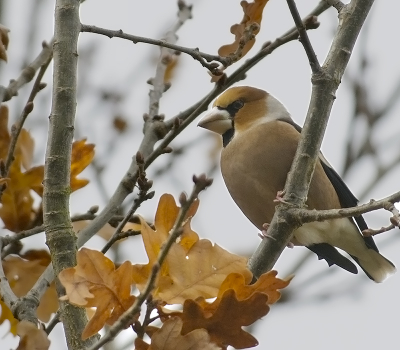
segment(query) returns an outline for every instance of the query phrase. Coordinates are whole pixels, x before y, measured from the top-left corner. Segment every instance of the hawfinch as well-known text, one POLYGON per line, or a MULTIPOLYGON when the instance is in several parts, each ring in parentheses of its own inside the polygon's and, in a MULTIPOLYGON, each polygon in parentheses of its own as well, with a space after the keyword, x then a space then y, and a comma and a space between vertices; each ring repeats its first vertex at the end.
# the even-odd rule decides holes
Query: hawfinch
MULTIPOLYGON (((241 86, 228 89, 216 99, 211 110, 202 118, 198 125, 221 135, 223 140, 223 149, 221 155, 221 172, 230 195, 245 215, 259 230, 263 230, 263 223, 271 222, 275 209, 277 192, 283 190, 287 176, 299 142, 301 129, 292 119, 285 107, 275 98, 265 91, 253 87, 241 86)), ((325 259, 330 266, 334 264, 354 274, 358 272, 357 267, 347 258, 340 254, 336 247, 346 251, 364 271, 368 277, 376 282, 382 282, 397 270, 395 266, 379 253, 372 237, 363 237, 360 231, 368 228, 362 216, 351 218, 344 218, 308 223, 295 230, 292 241, 293 245, 303 245, 318 255, 319 259, 325 259)), ((340 177, 320 153, 311 183, 306 204, 308 209, 322 210, 356 206, 357 200, 340 177)))

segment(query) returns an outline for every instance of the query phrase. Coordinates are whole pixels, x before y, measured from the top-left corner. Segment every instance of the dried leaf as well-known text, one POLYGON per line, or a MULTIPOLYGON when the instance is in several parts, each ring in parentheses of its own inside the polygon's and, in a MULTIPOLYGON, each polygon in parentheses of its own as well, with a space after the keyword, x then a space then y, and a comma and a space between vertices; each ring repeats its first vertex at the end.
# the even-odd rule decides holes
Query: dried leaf
POLYGON ((1 299, 0 302, 1 309, 0 318, 0 325, 2 325, 6 319, 7 320, 10 322, 10 331, 15 337, 17 334, 17 326, 19 321, 16 319, 14 317, 11 311, 7 306, 1 299))
POLYGON ((73 192, 85 186, 89 183, 89 180, 83 179, 77 179, 77 177, 92 161, 94 157, 94 144, 86 144, 86 138, 79 141, 75 141, 72 146, 71 161, 71 183, 70 181, 71 191, 73 192))
POLYGON ((117 269, 115 269, 114 263, 100 252, 98 251, 82 248, 77 254, 77 266, 73 268, 69 268, 60 272, 59 279, 66 289, 66 295, 63 299, 67 299, 73 304, 86 307, 95 307, 96 311, 84 330, 81 337, 85 339, 97 333, 106 324, 112 325, 135 301, 135 297, 131 295, 131 289, 132 281, 130 278, 132 265, 126 261, 117 269))
MULTIPOLYGON (((252 32, 255 35, 259 34, 262 17, 263 10, 268 0, 255 0, 251 4, 246 1, 241 1, 241 5, 243 9, 244 15, 242 20, 239 24, 235 24, 230 28, 231 33, 235 35, 235 40, 232 44, 221 46, 217 53, 221 56, 226 57, 236 52, 241 44, 240 42, 243 35, 246 29, 254 23, 259 25, 258 29, 252 32)), ((245 44, 242 50, 240 58, 246 55, 248 51, 252 48, 255 42, 255 37, 245 44)))
POLYGON ((41 329, 38 329, 36 325, 23 319, 18 325, 17 328, 17 332, 21 339, 17 348, 17 350, 47 350, 50 346, 50 342, 45 331, 41 329))
MULTIPOLYGON (((147 265, 137 264, 133 266, 133 278, 139 290, 142 290, 151 272, 152 267, 156 261, 162 245, 169 238, 169 233, 172 229, 179 212, 179 208, 176 204, 172 195, 168 194, 163 194, 160 199, 155 218, 155 230, 152 229, 143 218, 139 217, 141 226, 141 232, 146 252, 149 260, 147 265)), ((199 203, 198 199, 192 205, 186 217, 186 222, 183 228, 184 232, 181 238, 182 247, 190 247, 199 236, 190 228, 190 218, 196 213, 199 203)), ((159 274, 162 276, 168 275, 168 269, 167 264, 164 263, 159 274)))
POLYGON ((190 332, 185 335, 181 335, 183 321, 178 317, 174 317, 165 322, 161 328, 151 337, 151 344, 148 350, 216 350, 221 348, 210 342, 210 337, 205 329, 196 329, 190 332))
POLYGON ((164 83, 170 83, 173 78, 177 66, 179 55, 173 54, 175 55, 171 55, 164 74, 164 83))
MULTIPOLYGON (((42 186, 41 183, 43 179, 43 167, 32 168, 22 173, 22 167, 29 169, 33 154, 34 141, 26 130, 22 130, 15 148, 14 156, 14 160, 10 166, 7 181, 7 186, 2 195, 1 201, 0 216, 6 228, 14 232, 18 232, 22 230, 30 228, 35 212, 33 208, 33 198, 30 191, 42 186)), ((8 130, 8 107, 2 106, 0 110, 0 159, 6 159, 8 151, 10 139, 10 134, 8 130)))
POLYGON ((183 321, 182 334, 184 335, 194 330, 203 328, 207 330, 210 336, 211 341, 224 348, 230 345, 237 349, 241 349, 251 347, 258 345, 257 341, 253 336, 242 329, 243 326, 248 326, 267 314, 269 310, 267 303, 268 295, 261 293, 254 293, 251 297, 244 300, 238 300, 234 290, 230 289, 224 293, 218 306, 214 313, 210 316, 206 314, 201 305, 190 299, 186 300, 183 309, 181 317, 183 321))
POLYGON ((8 47, 9 39, 8 34, 10 30, 4 26, 0 24, 0 59, 1 59, 7 62, 7 55, 6 51, 8 47))
MULTIPOLYGON (((27 251, 22 257, 14 256, 7 256, 3 261, 3 267, 5 274, 9 281, 10 286, 17 297, 24 297, 33 286, 44 271, 50 262, 50 255, 46 250, 27 251)), ((57 311, 59 307, 58 302, 58 297, 53 283, 45 292, 40 302, 37 313, 39 319, 44 322, 48 322, 52 314, 57 311)))
POLYGON ((291 278, 287 280, 283 280, 275 277, 277 276, 277 271, 272 270, 260 276, 256 283, 250 285, 246 285, 245 278, 241 274, 235 273, 230 274, 224 281, 221 285, 218 295, 220 298, 226 290, 230 289, 234 289, 236 293, 238 300, 243 300, 249 297, 255 293, 260 292, 268 295, 268 299, 267 303, 271 305, 277 302, 282 294, 277 289, 282 289, 288 286, 291 280, 291 278))
POLYGON ((230 273, 235 272, 242 274, 247 282, 250 282, 252 274, 247 268, 247 259, 230 253, 217 245, 213 245, 210 241, 204 239, 195 243, 187 253, 183 247, 178 244, 173 245, 166 259, 166 262, 169 268, 169 274, 160 278, 156 296, 167 302, 169 304, 184 303, 186 299, 195 299, 199 297, 210 298, 217 296, 220 285, 230 273))
POLYGON ((121 134, 122 134, 127 130, 128 126, 127 120, 124 118, 120 116, 115 116, 113 120, 113 126, 116 131, 121 134))
MULTIPOLYGON (((36 210, 33 206, 34 202, 31 192, 33 190, 42 197, 43 189, 42 183, 44 175, 44 166, 31 167, 34 149, 34 141, 27 130, 22 129, 17 142, 14 153, 14 159, 10 166, 7 179, 1 179, 1 182, 6 182, 7 186, 2 195, 0 211, 0 216, 6 228, 13 232, 17 232, 31 228, 32 222, 35 218, 36 214, 36 210), (26 170, 24 173, 22 169, 26 170)), ((71 190, 74 191, 86 185, 88 180, 76 179, 77 175, 92 161, 94 154, 94 145, 89 144, 85 144, 85 140, 74 142, 72 149, 71 180, 71 190)), ((6 159, 11 138, 8 129, 8 109, 5 105, 0 107, 0 159, 6 159)))

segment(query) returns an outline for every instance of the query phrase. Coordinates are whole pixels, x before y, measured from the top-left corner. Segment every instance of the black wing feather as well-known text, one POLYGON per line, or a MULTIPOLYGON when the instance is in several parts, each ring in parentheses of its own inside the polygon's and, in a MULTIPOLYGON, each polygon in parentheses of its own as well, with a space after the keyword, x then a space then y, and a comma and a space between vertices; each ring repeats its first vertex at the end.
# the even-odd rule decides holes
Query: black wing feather
POLYGON ((325 259, 330 267, 334 264, 354 274, 358 273, 357 267, 348 259, 339 253, 336 248, 326 243, 320 243, 318 244, 314 244, 306 247, 310 250, 316 254, 320 260, 325 259))

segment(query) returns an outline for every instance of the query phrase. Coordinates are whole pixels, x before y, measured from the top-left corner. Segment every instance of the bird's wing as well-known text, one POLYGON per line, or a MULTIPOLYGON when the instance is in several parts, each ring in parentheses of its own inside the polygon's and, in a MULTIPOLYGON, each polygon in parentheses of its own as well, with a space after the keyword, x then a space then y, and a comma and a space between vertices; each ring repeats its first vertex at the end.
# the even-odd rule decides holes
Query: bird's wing
MULTIPOLYGON (((331 182, 338 196, 341 206, 345 208, 357 206, 358 200, 344 182, 336 171, 332 167, 325 158, 320 151, 319 160, 327 176, 331 182)), ((360 231, 367 229, 368 227, 362 215, 354 217, 354 219, 360 231)), ((366 244, 368 248, 372 249, 378 252, 378 249, 372 237, 363 237, 366 244)), ((301 134, 302 128, 291 119, 284 119, 282 120, 290 124, 301 134)), ((325 258, 327 252, 325 249, 321 249, 321 255, 313 250, 316 253, 320 256, 325 258)), ((349 220, 353 221, 353 218, 349 218, 349 220)))
POLYGON ((336 265, 354 274, 358 273, 357 267, 348 259, 339 253, 339 251, 334 247, 327 243, 321 243, 317 244, 314 244, 306 247, 317 255, 319 260, 325 259, 329 266, 336 265))

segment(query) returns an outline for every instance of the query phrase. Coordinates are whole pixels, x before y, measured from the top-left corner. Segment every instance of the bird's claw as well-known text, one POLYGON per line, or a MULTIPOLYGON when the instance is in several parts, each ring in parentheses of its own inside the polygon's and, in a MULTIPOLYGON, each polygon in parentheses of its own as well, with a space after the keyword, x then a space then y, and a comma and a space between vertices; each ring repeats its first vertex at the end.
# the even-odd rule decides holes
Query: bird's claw
POLYGON ((283 197, 285 194, 286 193, 284 189, 283 191, 278 191, 276 197, 276 198, 272 201, 276 203, 280 203, 289 204, 288 202, 284 201, 283 197))
POLYGON ((264 223, 262 226, 263 230, 259 233, 258 234, 258 235, 261 239, 270 238, 274 240, 276 240, 276 239, 268 234, 267 235, 267 231, 270 225, 269 223, 264 223))

